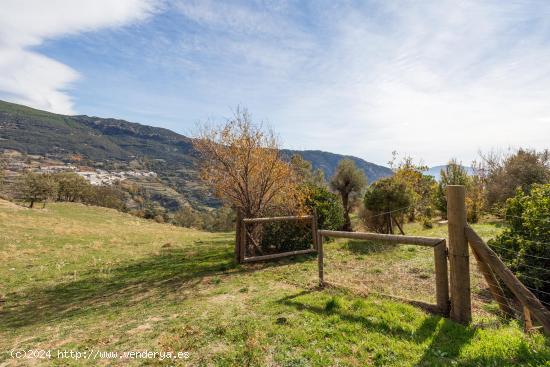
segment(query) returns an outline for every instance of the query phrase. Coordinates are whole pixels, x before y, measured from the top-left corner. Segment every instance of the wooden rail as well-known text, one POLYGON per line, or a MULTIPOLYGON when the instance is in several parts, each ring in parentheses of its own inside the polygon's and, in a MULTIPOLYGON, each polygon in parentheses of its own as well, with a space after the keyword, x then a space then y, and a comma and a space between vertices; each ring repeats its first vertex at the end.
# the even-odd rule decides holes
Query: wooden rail
POLYGON ((248 224, 249 223, 263 223, 281 221, 291 221, 312 220, 314 216, 310 215, 306 215, 304 216, 291 216, 271 217, 253 218, 249 218, 243 219, 243 222, 248 224))
POLYGON ((489 290, 493 298, 498 304, 502 312, 506 315, 514 315, 514 311, 500 286, 498 281, 495 275, 490 266, 481 259, 476 250, 472 246, 472 252, 477 262, 479 271, 480 271, 485 279, 486 283, 488 284, 489 290))
POLYGON ((432 247, 434 247, 445 241, 445 238, 425 237, 384 234, 365 232, 350 232, 342 231, 320 230, 319 233, 321 236, 337 238, 357 239, 366 240, 376 240, 394 243, 408 244, 432 247))
POLYGON ((542 325, 546 333, 550 336, 550 313, 532 292, 522 284, 512 272, 500 259, 496 253, 487 245, 471 227, 467 225, 465 229, 465 234, 472 248, 476 251, 478 255, 485 263, 489 264, 492 269, 502 280, 518 300, 525 306, 526 306, 533 315, 542 325))

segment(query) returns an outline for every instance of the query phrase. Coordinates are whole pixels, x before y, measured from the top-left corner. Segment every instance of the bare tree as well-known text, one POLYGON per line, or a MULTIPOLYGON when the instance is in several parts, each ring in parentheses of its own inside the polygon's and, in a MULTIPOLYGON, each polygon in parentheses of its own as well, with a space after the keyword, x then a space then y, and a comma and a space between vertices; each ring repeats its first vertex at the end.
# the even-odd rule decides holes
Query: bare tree
POLYGON ((506 199, 513 197, 518 189, 528 193, 533 184, 550 182, 550 150, 538 151, 520 148, 517 151, 505 153, 491 151, 485 154, 480 152, 481 161, 477 168, 478 173, 482 178, 485 183, 487 203, 492 209, 503 207, 506 199))
POLYGON ((300 202, 295 177, 289 163, 281 159, 279 144, 272 130, 266 129, 252 123, 250 115, 246 109, 238 108, 232 119, 228 120, 224 125, 215 127, 204 126, 201 130, 198 138, 194 140, 194 145, 200 155, 201 178, 211 186, 216 196, 229 205, 242 210, 244 217, 255 217, 264 215, 275 210, 287 210, 295 209, 300 202))

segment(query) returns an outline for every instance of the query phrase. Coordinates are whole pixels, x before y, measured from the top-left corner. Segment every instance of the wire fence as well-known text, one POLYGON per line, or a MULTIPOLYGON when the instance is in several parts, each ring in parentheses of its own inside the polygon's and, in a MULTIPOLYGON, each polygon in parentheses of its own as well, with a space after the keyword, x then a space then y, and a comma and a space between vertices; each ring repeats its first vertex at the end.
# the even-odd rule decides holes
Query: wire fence
MULTIPOLYGON (((548 268, 523 263, 516 265, 520 268, 526 268, 532 270, 529 274, 517 274, 526 284, 525 286, 537 296, 542 304, 550 307, 550 297, 550 291, 546 291, 546 284, 550 285, 550 268, 548 268), (534 287, 532 283, 544 285, 545 289, 534 287), (533 270, 542 273, 541 276, 533 276, 533 270)), ((507 289, 501 282, 495 283, 489 279, 485 279, 485 283, 500 290, 501 294, 505 295, 505 301, 509 310, 501 308, 500 311, 508 317, 523 320, 525 313, 523 306, 507 289)), ((527 218, 520 216, 510 215, 506 215, 505 220, 519 219, 523 221, 535 221, 540 223, 543 229, 550 228, 550 219, 540 218, 527 218), (549 223, 548 227, 545 223, 549 223)), ((533 254, 522 252, 520 256, 535 260, 533 262, 550 262, 550 258, 539 254, 533 254)), ((395 209, 372 215, 365 218, 369 219, 405 211, 414 206, 410 205, 405 207, 395 209)), ((493 243, 488 246, 498 251, 501 250, 513 255, 518 255, 518 250, 501 246, 493 243)), ((550 242, 527 238, 520 240, 525 243, 541 246, 550 246, 550 242)))
POLYGON ((525 220, 529 221, 536 220, 534 221, 539 221, 545 223, 550 223, 550 219, 546 218, 528 218, 521 216, 511 215, 505 214, 504 218, 506 219, 511 218, 521 219, 525 221, 525 220))
POLYGON ((401 211, 403 211, 411 208, 415 205, 411 205, 404 207, 388 211, 376 214, 365 218, 366 219, 368 219, 386 215, 401 211))
MULTIPOLYGON (((497 248, 503 250, 508 251, 511 253, 517 254, 518 253, 516 250, 504 247, 491 243, 490 245, 489 243, 489 247, 493 248, 497 248)), ((542 256, 529 254, 525 253, 523 253, 520 255, 545 260, 550 260, 550 258, 542 256)))
MULTIPOLYGON (((519 240, 523 243, 535 245, 537 254, 526 253, 524 249, 520 250, 513 248, 506 247, 500 244, 495 244, 493 240, 488 246, 494 250, 498 256, 502 255, 509 260, 517 259, 512 268, 520 282, 537 297, 538 301, 545 307, 550 309, 550 268, 546 267, 550 262, 550 253, 546 250, 550 248, 550 242, 527 238, 519 240)), ((530 315, 530 310, 525 307, 512 293, 508 288, 500 284, 502 280, 498 279, 496 283, 490 279, 485 279, 489 287, 495 287, 500 290, 500 295, 505 298, 499 302, 498 296, 494 295, 495 300, 500 304, 499 310, 502 315, 520 320, 525 323, 525 330, 528 331, 533 325, 530 315)), ((507 216, 506 219, 515 218, 525 220, 525 218, 517 216, 507 216)), ((548 222, 546 219, 534 218, 542 223, 548 222)))

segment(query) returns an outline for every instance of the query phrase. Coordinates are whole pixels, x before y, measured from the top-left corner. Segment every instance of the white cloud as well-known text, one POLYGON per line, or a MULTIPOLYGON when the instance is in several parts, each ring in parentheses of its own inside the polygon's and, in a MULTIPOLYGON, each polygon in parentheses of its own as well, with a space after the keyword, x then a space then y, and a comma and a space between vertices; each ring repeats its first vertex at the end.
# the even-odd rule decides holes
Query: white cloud
POLYGON ((269 119, 282 136, 286 144, 299 149, 316 148, 357 155, 382 163, 387 162, 393 149, 423 158, 428 162, 439 164, 455 156, 466 161, 475 158, 477 150, 499 146, 520 145, 541 148, 548 147, 550 108, 548 101, 550 82, 550 8, 549 2, 455 1, 400 2, 375 1, 348 3, 290 3, 273 10, 263 2, 222 2, 200 1, 180 3, 178 9, 200 29, 193 44, 201 46, 191 51, 192 56, 205 55, 217 61, 216 69, 201 82, 216 90, 232 90, 229 96, 208 94, 206 98, 222 102, 220 109, 226 108, 234 101, 245 103, 256 116, 269 119))
POLYGON ((331 43, 313 56, 321 62, 307 71, 300 65, 296 72, 305 72, 313 82, 305 85, 290 81, 286 84, 293 92, 274 120, 290 122, 282 124, 284 138, 299 149, 315 147, 357 155, 382 163, 386 162, 394 149, 420 157, 433 164, 442 163, 452 157, 458 157, 467 162, 475 157, 478 149, 513 146, 548 148, 550 133, 550 105, 548 101, 550 85, 550 5, 546 3, 519 2, 515 3, 466 1, 458 2, 403 2, 397 7, 383 3, 364 9, 333 9, 324 22, 331 32, 331 43), (297 134, 297 122, 305 126, 297 134))
MULTIPOLYGON (((513 146, 547 147, 550 134, 550 3, 543 1, 415 1, 298 2, 189 0, 172 2, 150 29, 131 33, 135 41, 120 46, 145 66, 154 65, 151 74, 143 72, 124 96, 132 106, 130 95, 139 93, 141 100, 156 101, 158 111, 170 110, 172 127, 178 129, 184 121, 196 121, 227 114, 229 108, 239 104, 247 105, 256 118, 270 121, 288 147, 303 149, 321 149, 357 155, 379 163, 386 163, 394 149, 423 158, 429 163, 439 164, 454 156, 467 162, 475 156, 478 149, 513 146), (153 98, 147 86, 153 79, 166 81, 153 98)), ((59 112, 71 112, 71 103, 67 90, 79 76, 77 72, 59 62, 38 54, 32 49, 47 39, 140 21, 156 10, 150 1, 15 1, 0 1, 0 97, 9 95, 12 100, 59 112)), ((115 44, 101 40, 91 45, 102 45, 105 56, 115 44)), ((149 115, 134 114, 146 121, 156 114, 152 111, 149 115)))
POLYGON ((108 27, 115 27, 142 20, 155 11, 157 5, 150 0, 119 0, 115 1, 103 0, 76 1, 68 0, 47 1, 37 0, 1 0, 0 6, 0 96, 12 101, 59 113, 73 113, 73 104, 66 90, 79 76, 78 72, 66 65, 38 53, 31 48, 40 45, 45 40, 108 27))

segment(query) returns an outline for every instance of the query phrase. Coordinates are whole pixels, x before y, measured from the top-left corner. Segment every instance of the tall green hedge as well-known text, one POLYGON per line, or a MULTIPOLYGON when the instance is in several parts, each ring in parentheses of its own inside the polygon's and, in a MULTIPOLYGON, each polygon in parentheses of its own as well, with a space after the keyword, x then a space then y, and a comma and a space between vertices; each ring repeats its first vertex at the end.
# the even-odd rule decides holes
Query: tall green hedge
POLYGON ((524 284, 528 287, 543 301, 550 304, 550 184, 534 185, 529 193, 518 190, 515 197, 508 199, 506 203, 506 217, 509 227, 493 240, 489 241, 489 245, 524 284))

